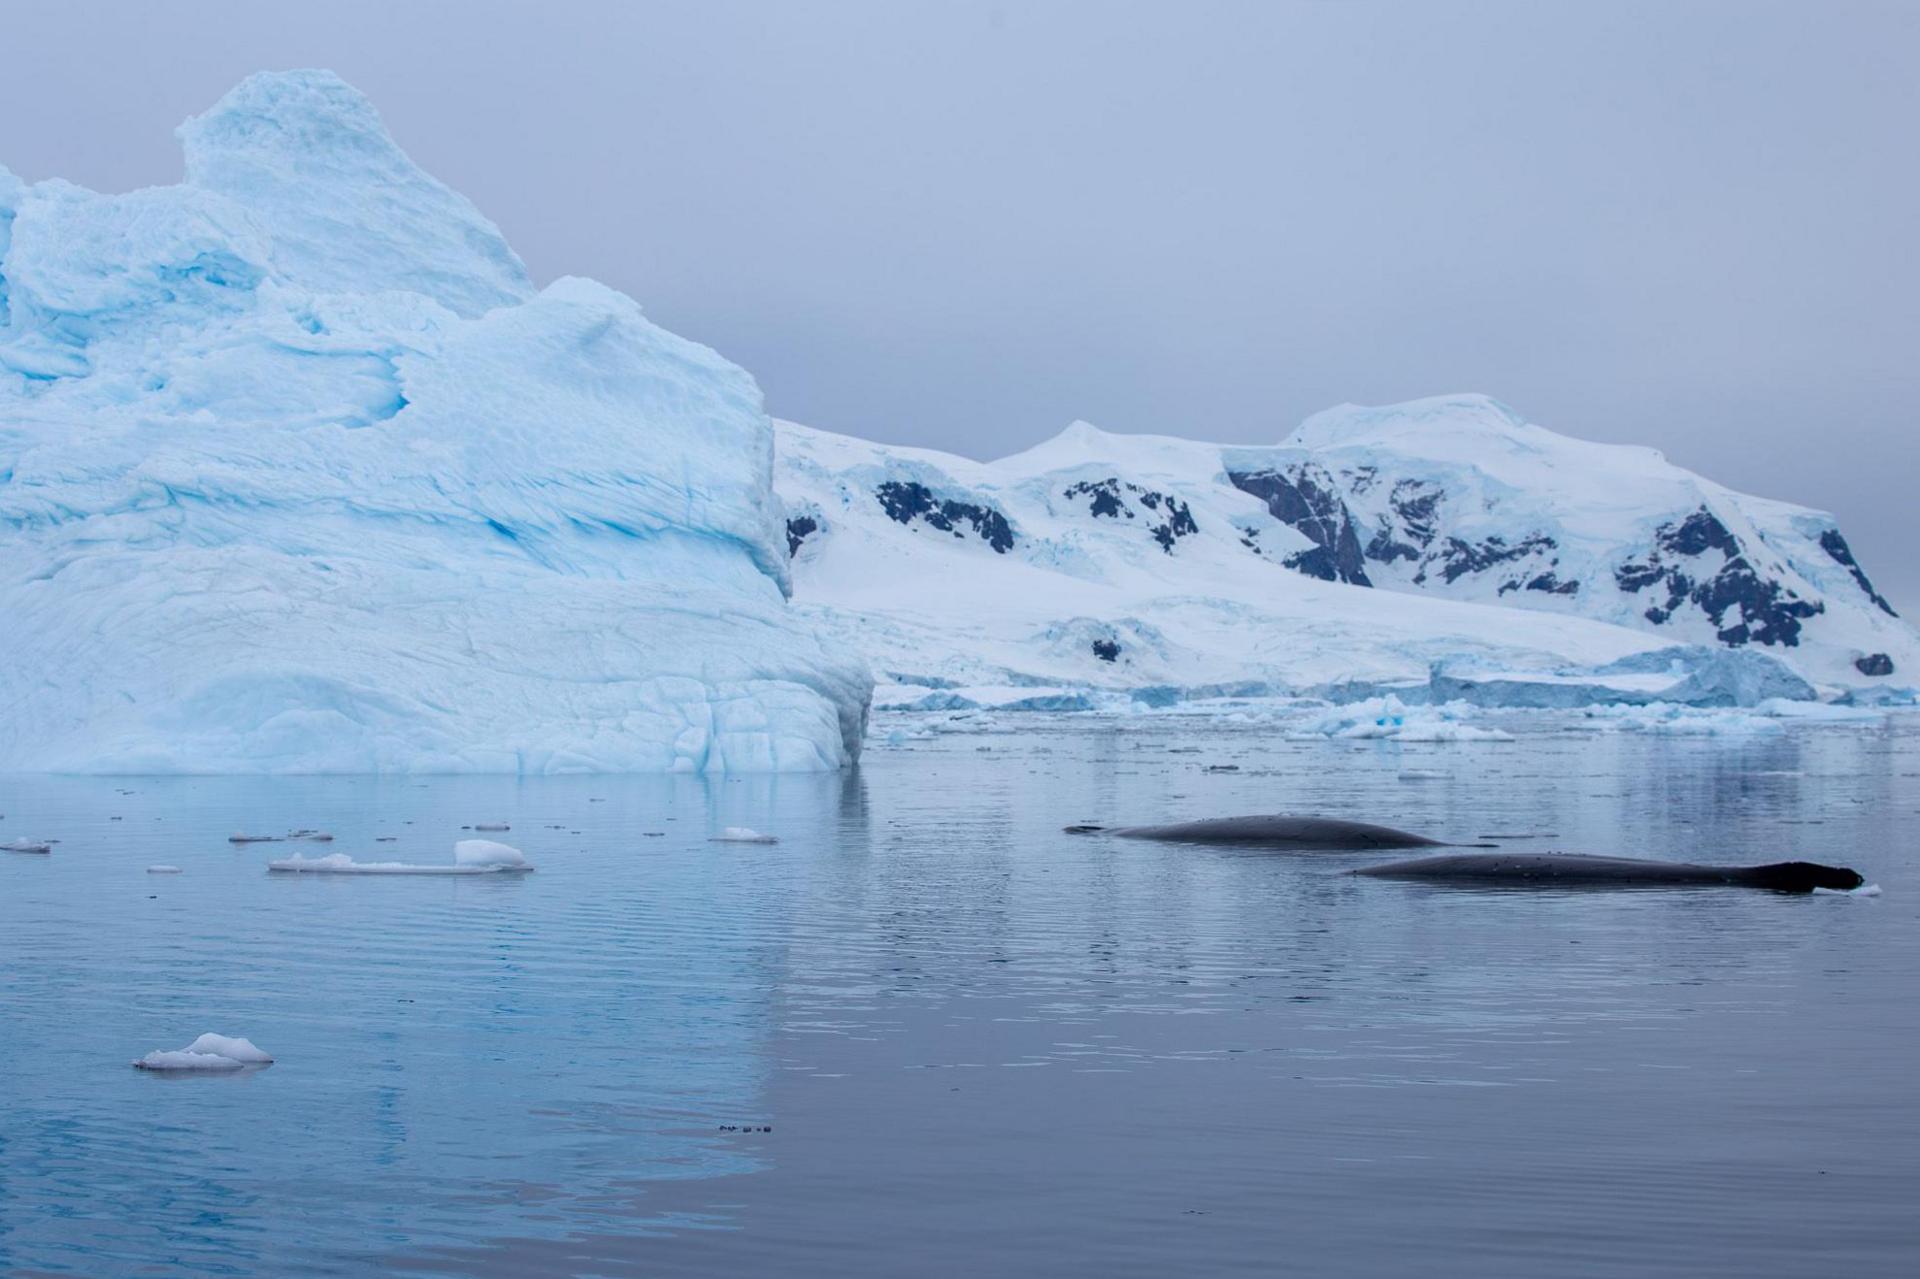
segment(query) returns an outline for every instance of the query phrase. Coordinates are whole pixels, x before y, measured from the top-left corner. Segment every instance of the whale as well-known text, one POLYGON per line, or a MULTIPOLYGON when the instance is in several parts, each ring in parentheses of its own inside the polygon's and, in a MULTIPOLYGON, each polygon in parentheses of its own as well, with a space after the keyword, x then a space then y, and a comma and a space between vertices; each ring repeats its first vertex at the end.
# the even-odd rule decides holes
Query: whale
MULTIPOLYGON (((1341 851, 1459 846, 1384 826, 1346 820, 1278 814, 1214 818, 1163 825, 1113 827, 1088 824, 1065 826, 1066 833, 1108 835, 1122 838, 1276 850, 1341 851)), ((1471 847, 1495 847, 1484 844, 1471 847)))
POLYGON ((1532 888, 1638 887, 1723 885, 1746 886, 1786 893, 1809 893, 1818 888, 1844 892, 1862 886, 1864 877, 1852 869, 1799 861, 1752 866, 1712 866, 1688 863, 1575 854, 1498 852, 1442 854, 1360 868, 1352 873, 1368 877, 1467 885, 1532 888))

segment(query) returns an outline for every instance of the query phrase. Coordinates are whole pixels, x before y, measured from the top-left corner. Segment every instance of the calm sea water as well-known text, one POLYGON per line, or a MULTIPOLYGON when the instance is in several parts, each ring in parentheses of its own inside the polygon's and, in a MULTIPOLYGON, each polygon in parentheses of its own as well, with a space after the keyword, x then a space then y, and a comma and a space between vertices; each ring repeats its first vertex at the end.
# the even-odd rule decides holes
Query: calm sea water
POLYGON ((0 1271, 10 1275, 938 1275, 1009 1274, 1912 1275, 1920 1268, 1920 724, 1800 728, 1768 737, 1695 740, 1557 730, 1502 744, 1291 742, 1255 726, 1034 718, 875 748, 856 775, 773 779, 0 779, 0 838, 59 837, 53 856, 0 855, 0 1271), (1360 817, 1454 838, 1501 835, 1517 846, 1745 862, 1801 857, 1856 865, 1883 896, 1790 898, 1740 890, 1505 894, 1353 878, 1354 855, 1254 855, 1061 835, 1061 825, 1283 810, 1360 817), (360 859, 447 861, 464 825, 499 820, 540 869, 524 879, 287 878, 263 871, 288 845, 229 846, 232 831, 324 827, 360 859), (246 1077, 160 1079, 127 1062, 210 1031, 253 1037, 279 1063, 246 1077), (773 847, 708 842, 728 824, 777 833, 773 847))

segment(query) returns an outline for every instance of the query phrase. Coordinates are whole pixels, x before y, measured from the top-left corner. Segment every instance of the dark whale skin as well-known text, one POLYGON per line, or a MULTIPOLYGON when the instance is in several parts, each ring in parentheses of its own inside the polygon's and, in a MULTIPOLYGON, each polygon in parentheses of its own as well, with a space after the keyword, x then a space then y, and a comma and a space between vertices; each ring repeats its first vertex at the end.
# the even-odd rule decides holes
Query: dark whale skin
POLYGON ((1354 850, 1447 847, 1440 841, 1379 825, 1335 819, 1273 814, 1208 819, 1164 825, 1120 827, 1078 825, 1065 827, 1067 833, 1082 834, 1097 833, 1126 838, 1211 845, 1284 850, 1354 850))
POLYGON ((1750 867, 1730 867, 1572 854, 1533 854, 1502 852, 1440 855, 1362 868, 1353 873, 1364 876, 1483 886, 1538 887, 1630 887, 1716 885, 1747 886, 1789 893, 1808 893, 1817 887, 1843 891, 1861 886, 1864 878, 1854 870, 1805 862, 1786 862, 1750 867))

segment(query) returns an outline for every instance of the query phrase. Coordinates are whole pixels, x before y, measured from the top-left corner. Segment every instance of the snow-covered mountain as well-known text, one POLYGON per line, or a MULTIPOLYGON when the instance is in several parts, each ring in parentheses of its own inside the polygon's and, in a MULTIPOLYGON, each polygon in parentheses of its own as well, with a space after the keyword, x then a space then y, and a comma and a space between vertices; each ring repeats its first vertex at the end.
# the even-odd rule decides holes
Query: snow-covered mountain
POLYGON ((1485 396, 1451 396, 1380 409, 1346 406, 1314 416, 1278 447, 1241 449, 1166 437, 1110 435, 1081 422, 1041 446, 988 465, 931 451, 885 447, 780 422, 776 487, 786 501, 798 602, 873 661, 925 705, 952 685, 1046 688, 1024 700, 1047 705, 1081 688, 1184 690, 1237 685, 1300 691, 1369 684, 1485 689, 1492 700, 1687 697, 1708 701, 1894 686, 1920 668, 1920 640, 1873 589, 1830 515, 1732 492, 1643 449, 1581 442, 1531 424, 1485 396))
POLYGON ((711 351, 652 326, 632 300, 590 281, 566 278, 538 291, 500 234, 469 202, 412 165, 362 96, 328 72, 256 75, 180 130, 187 176, 177 185, 106 196, 55 179, 30 185, 0 172, 0 771, 496 771, 832 768, 858 752, 872 683, 858 653, 829 647, 787 606, 788 556, 771 478, 773 433, 752 378, 711 351))

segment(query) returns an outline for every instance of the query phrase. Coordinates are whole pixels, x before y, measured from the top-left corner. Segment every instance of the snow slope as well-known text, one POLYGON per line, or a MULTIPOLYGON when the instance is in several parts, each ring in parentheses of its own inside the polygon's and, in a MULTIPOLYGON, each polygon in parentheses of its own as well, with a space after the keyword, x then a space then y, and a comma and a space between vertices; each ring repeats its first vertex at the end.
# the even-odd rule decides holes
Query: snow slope
POLYGON ((103 196, 55 179, 27 186, 0 168, 0 605, 8 646, 0 671, 0 771, 469 771, 815 769, 845 765, 858 752, 872 681, 860 658, 827 645, 786 603, 787 558, 772 480, 772 431, 752 378, 711 351, 654 327, 628 297, 576 278, 536 290, 498 230, 467 201, 418 169, 390 139, 367 100, 328 72, 255 75, 181 130, 187 177, 180 185, 103 196))
POLYGON ((1490 399, 1468 396, 1319 414, 1277 448, 1232 448, 1169 437, 1110 435, 1081 422, 1041 446, 993 463, 866 442, 779 422, 777 487, 786 501, 798 603, 889 675, 888 705, 1085 705, 1081 690, 1134 690, 1151 701, 1234 689, 1355 696, 1385 685, 1498 704, 1573 705, 1612 700, 1739 704, 1896 683, 1920 667, 1915 633, 1882 606, 1825 514, 1735 494, 1639 449, 1582 443, 1525 423, 1490 399))

